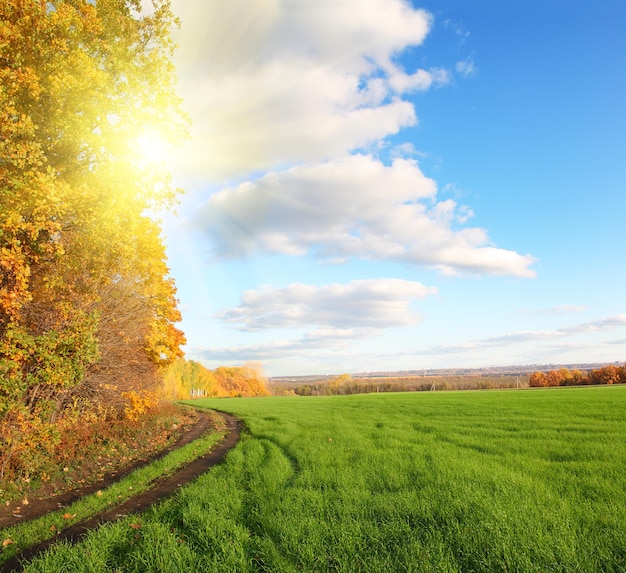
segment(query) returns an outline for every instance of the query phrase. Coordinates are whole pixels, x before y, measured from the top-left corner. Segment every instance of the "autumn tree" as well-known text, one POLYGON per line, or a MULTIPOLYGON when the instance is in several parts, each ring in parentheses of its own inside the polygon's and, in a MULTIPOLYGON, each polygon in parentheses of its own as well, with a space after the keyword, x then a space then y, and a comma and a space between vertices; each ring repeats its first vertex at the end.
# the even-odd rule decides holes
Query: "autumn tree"
POLYGON ((215 374, 196 361, 180 358, 165 368, 164 375, 164 381, 163 392, 168 399, 179 400, 201 397, 216 397, 229 395, 218 383, 215 374))
POLYGON ((265 379, 260 365, 256 363, 249 363, 239 367, 220 367, 213 371, 218 384, 231 396, 259 396, 270 395, 265 385, 265 379))
POLYGON ((545 372, 537 371, 532 374, 529 379, 529 387, 547 387, 549 384, 549 382, 545 372))
POLYGON ((559 385, 564 386, 569 386, 574 384, 574 373, 567 368, 562 368, 557 372, 559 372, 560 380, 559 385))
POLYGON ((561 371, 551 370, 546 374, 547 385, 553 387, 560 386, 563 379, 563 375, 561 371))
MULTIPOLYGON (((171 59, 173 47, 169 32, 176 22, 167 0, 154 0, 150 14, 141 13, 141 0, 0 0, 0 424, 6 429, 21 420, 52 421, 69 402, 88 401, 112 392, 117 396, 141 380, 155 379, 157 368, 179 357, 184 337, 174 324, 181 318, 176 307, 175 286, 169 277, 158 221, 148 215, 171 205, 176 195, 166 170, 142 156, 140 140, 147 132, 174 145, 185 136, 187 123, 179 108, 171 59)), ((11 447, 7 438, 0 446, 11 447)))
POLYGON ((257 363, 248 363, 239 367, 220 367, 215 370, 209 370, 201 364, 192 360, 182 358, 177 360, 167 367, 164 373, 164 394, 171 399, 185 399, 203 397, 248 396, 264 396, 269 394, 266 385, 266 379, 263 373, 261 365, 257 363))
POLYGON ((620 383, 622 375, 622 369, 614 365, 608 365, 596 370, 592 370, 589 374, 590 384, 616 384, 620 383))

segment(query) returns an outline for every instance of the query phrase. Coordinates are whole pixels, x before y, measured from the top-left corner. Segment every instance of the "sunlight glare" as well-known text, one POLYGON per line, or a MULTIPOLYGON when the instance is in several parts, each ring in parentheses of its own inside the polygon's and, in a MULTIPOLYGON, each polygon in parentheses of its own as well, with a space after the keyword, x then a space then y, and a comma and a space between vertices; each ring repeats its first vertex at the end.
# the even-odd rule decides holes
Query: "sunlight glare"
POLYGON ((171 147, 156 131, 146 131, 137 138, 137 149, 139 157, 142 163, 149 164, 157 164, 165 162, 169 158, 171 151, 171 147))

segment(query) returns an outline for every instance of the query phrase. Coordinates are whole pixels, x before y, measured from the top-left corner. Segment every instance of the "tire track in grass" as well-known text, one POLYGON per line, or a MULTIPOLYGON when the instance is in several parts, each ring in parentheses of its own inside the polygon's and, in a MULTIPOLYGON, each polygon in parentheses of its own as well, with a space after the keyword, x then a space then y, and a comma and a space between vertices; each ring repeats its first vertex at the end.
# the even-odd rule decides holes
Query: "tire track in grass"
POLYGON ((295 455, 292 454, 286 446, 282 444, 275 438, 266 434, 260 434, 256 436, 258 440, 264 440, 275 446, 286 459, 291 467, 291 475, 286 479, 283 488, 290 488, 301 472, 300 463, 295 455))
POLYGON ((77 543, 91 531, 104 524, 116 521, 124 517, 144 511, 157 502, 173 494, 181 487, 207 471, 213 466, 222 462, 227 453, 237 444, 240 438, 243 423, 233 416, 225 413, 221 413, 227 424, 226 429, 228 433, 215 449, 197 458, 168 477, 157 480, 152 488, 127 500, 115 507, 69 527, 60 532, 55 537, 28 548, 0 565, 0 573, 10 573, 22 570, 26 563, 59 542, 64 541, 71 543, 77 543))

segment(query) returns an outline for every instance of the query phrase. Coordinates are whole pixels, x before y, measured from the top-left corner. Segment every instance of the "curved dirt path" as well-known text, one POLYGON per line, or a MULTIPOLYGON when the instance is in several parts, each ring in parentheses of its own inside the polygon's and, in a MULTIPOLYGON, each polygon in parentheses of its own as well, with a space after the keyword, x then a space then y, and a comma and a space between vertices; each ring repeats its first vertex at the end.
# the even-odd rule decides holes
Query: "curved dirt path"
POLYGON ((191 426, 183 432, 173 444, 145 458, 141 458, 131 463, 105 475, 102 479, 88 485, 70 490, 62 494, 45 497, 40 499, 32 497, 29 505, 20 507, 18 519, 10 507, 0 507, 0 529, 35 519, 52 512, 66 507, 88 495, 107 488, 136 470, 160 459, 169 453, 197 439, 214 426, 212 418, 206 412, 198 411, 198 418, 191 426))
MULTIPOLYGON (((29 548, 18 554, 0 565, 0 573, 7 573, 22 570, 24 564, 56 543, 62 540, 76 543, 90 531, 105 523, 112 522, 126 516, 144 511, 153 504, 176 492, 180 488, 223 460, 225 456, 239 441, 243 423, 231 415, 220 412, 226 423, 227 434, 212 451, 197 458, 168 477, 159 480, 148 490, 135 496, 116 506, 81 522, 75 524, 61 531, 54 537, 29 548)), ((193 430, 184 435, 170 448, 147 461, 135 465, 130 469, 126 468, 123 475, 116 474, 114 482, 141 465, 145 465, 173 450, 201 436, 210 426, 209 416, 203 415, 206 419, 205 423, 196 424, 193 430), (196 436, 188 439, 188 435, 196 436)), ((51 511, 59 509, 57 504, 60 498, 72 494, 76 497, 76 491, 64 496, 58 496, 51 511)), ((93 490, 102 489, 103 485, 100 481, 93 490)), ((81 490, 81 494, 85 496, 85 490, 81 490)))

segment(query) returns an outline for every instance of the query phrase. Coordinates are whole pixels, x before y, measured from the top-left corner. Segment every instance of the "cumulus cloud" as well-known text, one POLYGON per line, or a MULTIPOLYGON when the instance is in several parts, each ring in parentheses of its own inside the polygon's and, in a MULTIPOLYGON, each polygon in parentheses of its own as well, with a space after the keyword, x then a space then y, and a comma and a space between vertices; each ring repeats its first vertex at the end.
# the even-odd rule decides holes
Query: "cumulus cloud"
POLYGON ((415 106, 401 96, 449 82, 449 74, 440 68, 404 70, 394 59, 407 47, 421 45, 431 26, 431 16, 401 0, 317 0, 313 3, 294 0, 230 0, 226 2, 207 2, 199 0, 178 0, 173 7, 182 20, 177 63, 183 95, 193 123, 193 147, 187 148, 178 160, 180 168, 203 176, 226 177, 270 168, 277 165, 319 160, 362 147, 416 123, 415 106))
POLYGON ((317 337, 336 335, 342 338, 351 337, 368 331, 416 324, 420 317, 409 307, 414 299, 437 293, 436 288, 424 286, 420 283, 398 279, 374 279, 369 280, 356 280, 347 284, 335 284, 316 286, 296 283, 282 288, 269 288, 244 291, 239 306, 219 312, 217 318, 242 330, 251 331, 281 328, 301 328, 313 325, 321 328, 315 332, 317 337))
POLYGON ((258 344, 223 347, 198 348, 191 350, 190 355, 202 360, 231 362, 257 360, 261 361, 282 360, 295 357, 300 358, 307 354, 315 353, 319 357, 319 352, 334 353, 343 353, 352 341, 371 336, 371 330, 365 331, 361 329, 316 329, 298 338, 273 341, 258 344))
POLYGON ((485 230, 477 227, 460 227, 472 213, 450 199, 437 202, 436 182, 424 176, 415 161, 397 158, 390 167, 369 156, 355 155, 338 160, 294 167, 283 172, 271 172, 253 182, 248 182, 216 193, 198 214, 197 223, 211 239, 215 258, 239 258, 261 253, 296 255, 314 254, 326 260, 340 261, 352 258, 396 261, 434 267, 444 274, 475 273, 532 277, 532 257, 493 246, 485 230))

